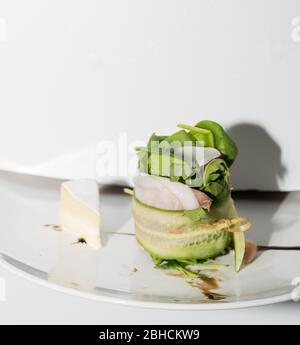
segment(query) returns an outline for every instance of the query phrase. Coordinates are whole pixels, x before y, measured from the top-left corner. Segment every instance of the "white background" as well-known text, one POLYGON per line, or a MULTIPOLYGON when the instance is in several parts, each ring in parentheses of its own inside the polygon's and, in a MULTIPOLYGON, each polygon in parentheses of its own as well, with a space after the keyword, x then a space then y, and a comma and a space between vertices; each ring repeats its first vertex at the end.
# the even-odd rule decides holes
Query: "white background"
POLYGON ((300 58, 299 2, 295 0, 186 0, 42 0, 0 0, 0 17, 5 24, 5 37, 0 43, 0 168, 68 178, 94 176, 93 153, 98 142, 105 139, 117 140, 118 132, 127 132, 130 140, 146 140, 153 131, 172 132, 178 122, 195 123, 204 118, 215 119, 226 126, 237 140, 241 150, 239 163, 235 167, 234 182, 235 188, 281 189, 287 190, 300 189, 300 162, 297 156, 300 104, 299 98, 300 58))

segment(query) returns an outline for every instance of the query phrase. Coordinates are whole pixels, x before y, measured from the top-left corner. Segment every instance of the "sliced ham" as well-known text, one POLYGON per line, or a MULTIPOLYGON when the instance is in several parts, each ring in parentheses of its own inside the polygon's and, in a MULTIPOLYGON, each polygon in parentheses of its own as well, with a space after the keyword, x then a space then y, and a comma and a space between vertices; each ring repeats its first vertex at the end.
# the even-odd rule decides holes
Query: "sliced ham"
POLYGON ((209 209, 211 203, 211 199, 203 193, 195 190, 180 182, 172 182, 167 178, 151 175, 140 175, 135 177, 134 184, 135 195, 137 199, 146 204, 155 207, 168 210, 192 210, 201 207, 209 209))
POLYGON ((195 189, 192 189, 193 192, 196 197, 201 208, 208 210, 210 209, 212 203, 212 199, 207 195, 205 193, 195 189))

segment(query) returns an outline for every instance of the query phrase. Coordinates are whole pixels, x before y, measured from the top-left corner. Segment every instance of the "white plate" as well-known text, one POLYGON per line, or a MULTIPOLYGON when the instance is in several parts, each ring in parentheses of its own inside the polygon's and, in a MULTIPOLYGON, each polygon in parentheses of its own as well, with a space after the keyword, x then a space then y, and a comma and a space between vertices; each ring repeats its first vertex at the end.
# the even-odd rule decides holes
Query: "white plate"
MULTIPOLYGON (((203 271, 203 275, 216 280, 218 287, 205 294, 201 288, 191 286, 185 278, 168 275, 165 271, 154 269, 148 255, 137 245, 133 232, 130 207, 130 197, 121 193, 120 189, 104 187, 102 191, 103 238, 104 248, 97 251, 83 244, 73 244, 77 239, 66 233, 43 226, 47 224, 57 224, 58 218, 60 180, 40 178, 9 173, 0 173, 0 195, 1 221, 0 240, 1 264, 13 271, 17 274, 43 285, 63 292, 101 301, 152 308, 183 309, 199 310, 204 309, 222 309, 255 306, 290 300, 293 292, 292 280, 300 275, 300 252, 292 251, 265 251, 251 264, 236 275, 232 267, 215 271, 203 271), (212 296, 219 296, 220 300, 211 300, 212 296)), ((248 233, 250 238, 257 240, 261 244, 286 245, 300 245, 300 193, 278 194, 246 193, 238 194, 237 204, 240 214, 250 216, 254 224, 252 231, 248 233)), ((233 254, 216 259, 219 262, 233 263, 233 254)))

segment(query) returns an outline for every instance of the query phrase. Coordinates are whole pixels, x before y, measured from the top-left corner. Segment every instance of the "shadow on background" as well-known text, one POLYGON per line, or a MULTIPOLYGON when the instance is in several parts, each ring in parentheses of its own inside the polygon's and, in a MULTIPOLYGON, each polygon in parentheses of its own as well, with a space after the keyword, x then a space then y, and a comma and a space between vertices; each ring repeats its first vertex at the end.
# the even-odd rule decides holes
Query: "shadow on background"
POLYGON ((278 191, 278 180, 282 178, 286 172, 286 170, 281 161, 281 149, 279 145, 264 128, 254 124, 246 123, 241 123, 230 128, 228 132, 236 142, 239 150, 239 154, 236 162, 234 163, 232 171, 232 177, 233 185, 236 185, 238 189, 253 189, 273 191, 278 191))
POLYGON ((289 194, 282 192, 278 192, 278 181, 283 177, 287 169, 283 166, 281 158, 281 149, 279 145, 265 129, 255 124, 247 123, 241 123, 229 128, 228 132, 235 141, 239 150, 239 154, 237 159, 232 168, 232 185, 238 189, 247 190, 242 192, 238 191, 233 193, 233 197, 237 200, 237 204, 241 203, 245 200, 255 202, 256 207, 252 214, 246 215, 250 217, 253 223, 253 229, 248 233, 248 237, 253 239, 262 244, 269 244, 273 232, 285 230, 274 221, 274 215, 289 194))

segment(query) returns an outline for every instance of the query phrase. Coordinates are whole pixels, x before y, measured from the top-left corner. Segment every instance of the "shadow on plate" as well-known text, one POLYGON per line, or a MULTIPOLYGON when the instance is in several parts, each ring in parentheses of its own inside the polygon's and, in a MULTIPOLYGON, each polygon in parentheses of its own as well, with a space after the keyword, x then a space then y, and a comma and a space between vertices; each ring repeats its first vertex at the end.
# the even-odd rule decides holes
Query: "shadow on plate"
MULTIPOLYGON (((126 229, 124 228, 131 218, 131 197, 124 193, 123 188, 119 186, 113 185, 105 185, 100 188, 100 199, 102 218, 102 229, 103 233, 113 233, 117 232, 126 233, 134 233, 134 228, 126 229), (115 197, 118 196, 118 198, 115 197)), ((107 235, 103 239, 103 245, 105 245, 107 241, 107 235)))
POLYGON ((234 192, 233 195, 236 200, 251 200, 258 203, 262 208, 263 217, 253 217, 253 229, 249 232, 249 236, 256 240, 259 240, 260 244, 269 244, 273 232, 285 230, 274 221, 275 214, 287 198, 290 193, 278 191, 279 187, 278 181, 283 178, 287 171, 282 162, 280 146, 264 128, 258 125, 250 123, 240 123, 229 128, 228 132, 237 144, 239 151, 238 157, 232 168, 232 184, 238 188, 249 190, 245 191, 234 192), (263 206, 268 201, 268 207, 263 206))

